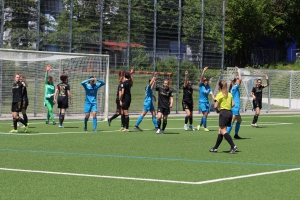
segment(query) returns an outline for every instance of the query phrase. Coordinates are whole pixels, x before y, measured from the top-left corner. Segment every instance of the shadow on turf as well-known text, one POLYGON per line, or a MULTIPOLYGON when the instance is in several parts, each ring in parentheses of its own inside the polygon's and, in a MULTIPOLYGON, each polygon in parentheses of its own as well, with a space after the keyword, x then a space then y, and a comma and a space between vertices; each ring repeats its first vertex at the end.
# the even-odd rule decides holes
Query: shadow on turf
POLYGON ((80 128, 78 127, 73 126, 75 127, 72 126, 64 126, 64 128, 80 128))
MULTIPOLYGON (((222 151, 222 153, 227 153, 227 154, 231 151, 229 150, 227 151, 222 151)), ((234 153, 237 153, 242 152, 238 150, 234 153)))

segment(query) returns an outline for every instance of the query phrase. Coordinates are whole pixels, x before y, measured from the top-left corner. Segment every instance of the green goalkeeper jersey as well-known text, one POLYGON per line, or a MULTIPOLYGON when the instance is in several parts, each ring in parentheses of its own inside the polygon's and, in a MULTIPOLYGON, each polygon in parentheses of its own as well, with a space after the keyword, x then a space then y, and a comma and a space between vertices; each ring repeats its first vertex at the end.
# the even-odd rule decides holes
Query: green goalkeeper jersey
POLYGON ((44 105, 48 104, 52 104, 53 106, 54 102, 53 103, 54 98, 55 86, 53 83, 51 85, 48 81, 48 72, 46 72, 45 75, 44 84, 45 82, 45 92, 44 101, 44 105))

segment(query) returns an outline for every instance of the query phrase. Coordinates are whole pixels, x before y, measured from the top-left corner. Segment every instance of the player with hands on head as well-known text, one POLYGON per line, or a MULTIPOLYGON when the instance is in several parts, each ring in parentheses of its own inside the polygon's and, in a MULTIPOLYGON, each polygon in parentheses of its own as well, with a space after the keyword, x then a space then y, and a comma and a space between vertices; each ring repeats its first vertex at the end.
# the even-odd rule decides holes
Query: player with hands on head
POLYGON ((51 117, 52 123, 54 126, 56 123, 55 121, 53 112, 54 100, 55 86, 53 82, 53 77, 48 75, 49 71, 50 71, 51 67, 49 64, 46 68, 46 71, 44 79, 45 88, 44 103, 44 104, 47 108, 46 124, 49 124, 49 120, 51 117))
POLYGON ((189 128, 193 131, 195 130, 192 124, 193 124, 193 109, 194 105, 193 98, 193 90, 191 80, 190 82, 187 78, 188 74, 188 70, 185 70, 185 75, 183 89, 183 96, 182 105, 183 109, 186 113, 184 128, 184 130, 188 130, 188 128, 187 124, 189 120, 189 128))
POLYGON ((150 79, 149 80, 149 85, 146 86, 145 91, 144 107, 142 112, 140 116, 138 118, 135 125, 134 129, 138 131, 142 131, 139 127, 139 125, 142 121, 147 112, 150 111, 152 115, 152 119, 155 129, 158 129, 157 119, 156 118, 156 114, 153 103, 153 89, 156 81, 156 77, 157 73, 154 73, 153 77, 150 79))
POLYGON ((203 116, 201 119, 200 124, 197 126, 197 130, 201 130, 200 129, 203 124, 204 128, 204 131, 208 132, 209 130, 207 127, 207 119, 210 109, 210 105, 208 95, 210 94, 213 100, 214 99, 215 99, 214 95, 210 86, 209 85, 209 81, 208 79, 204 77, 206 70, 207 72, 208 67, 204 67, 203 71, 200 78, 199 89, 199 97, 198 101, 199 105, 199 108, 203 115, 203 116))
POLYGON ((85 90, 86 96, 84 104, 84 111, 85 115, 84 122, 84 131, 87 131, 87 123, 89 119, 90 115, 90 113, 92 113, 93 119, 93 131, 96 132, 97 132, 97 114, 98 110, 97 103, 97 95, 98 89, 104 85, 105 85, 105 82, 93 76, 90 77, 90 78, 81 82, 81 83, 85 90))
POLYGON ((239 69, 236 65, 235 68, 237 70, 238 74, 238 78, 234 78, 231 82, 229 89, 229 92, 232 94, 234 103, 235 104, 233 108, 232 106, 232 113, 233 115, 231 125, 227 127, 227 132, 229 135, 234 124, 234 121, 237 120, 235 128, 235 133, 234 138, 236 139, 240 139, 242 138, 238 135, 240 127, 242 120, 240 113, 240 93, 239 89, 240 85, 242 82, 242 77, 239 69))
POLYGON ((252 90, 250 94, 253 100, 253 109, 255 110, 255 114, 253 118, 253 120, 251 126, 254 127, 258 127, 257 123, 261 108, 262 108, 262 90, 267 87, 269 86, 269 78, 267 74, 265 77, 267 83, 264 85, 262 85, 262 81, 261 79, 257 79, 256 86, 252 88, 252 90))

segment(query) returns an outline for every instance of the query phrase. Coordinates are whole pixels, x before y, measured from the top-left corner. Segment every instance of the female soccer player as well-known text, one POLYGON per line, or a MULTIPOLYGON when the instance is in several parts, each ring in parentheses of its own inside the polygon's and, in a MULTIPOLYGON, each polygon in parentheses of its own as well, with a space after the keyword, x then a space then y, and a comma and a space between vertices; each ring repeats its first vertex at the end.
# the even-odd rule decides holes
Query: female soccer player
POLYGON ((51 68, 49 65, 49 67, 47 66, 45 75, 44 80, 45 87, 44 104, 47 108, 46 124, 49 124, 49 118, 51 118, 53 126, 54 125, 56 124, 54 117, 53 110, 54 100, 55 86, 53 83, 53 78, 52 76, 48 76, 48 73, 51 68))
POLYGON ((237 139, 241 139, 241 138, 238 134, 242 120, 241 116, 239 112, 240 108, 240 94, 239 87, 242 81, 242 77, 240 72, 237 66, 235 67, 238 72, 238 79, 234 78, 231 82, 229 89, 233 97, 234 105, 234 107, 232 107, 232 113, 233 115, 231 125, 227 127, 227 132, 229 135, 234 124, 234 121, 237 120, 237 122, 235 128, 235 133, 234 138, 237 139))
POLYGON ((188 130, 187 124, 189 120, 189 128, 193 131, 195 130, 192 124, 193 122, 193 109, 194 105, 193 100, 193 89, 191 86, 191 81, 187 80, 188 70, 185 71, 185 76, 183 90, 183 96, 182 105, 183 109, 186 113, 184 128, 184 130, 188 130))
MULTIPOLYGON (((26 111, 27 111, 27 106, 28 108, 29 102, 27 93, 27 89, 28 85, 26 81, 26 77, 22 75, 20 75, 20 81, 23 85, 24 87, 22 89, 22 93, 23 97, 22 102, 22 110, 21 110, 23 118, 25 123, 27 123, 27 127, 28 125, 28 119, 26 111)), ((20 128, 25 128, 25 125, 24 125, 20 128)))
POLYGON ((255 109, 255 113, 251 126, 254 127, 258 127, 257 123, 259 114, 262 107, 262 89, 268 87, 269 83, 268 79, 268 75, 265 76, 267 83, 266 85, 261 85, 262 81, 261 79, 258 79, 256 83, 256 85, 252 90, 251 95, 253 99, 253 109, 255 109))
POLYGON ((169 88, 169 80, 167 79, 166 78, 163 82, 163 87, 159 87, 159 86, 156 87, 156 91, 158 91, 158 107, 157 112, 158 112, 157 116, 158 128, 156 133, 159 134, 164 134, 165 129, 167 125, 167 119, 173 104, 173 93, 172 89, 169 88), (161 119, 163 115, 163 125, 161 129, 161 119))
POLYGON ((17 122, 20 121, 25 127, 24 132, 27 132, 28 130, 28 126, 26 122, 20 117, 18 115, 22 108, 23 94, 23 89, 24 85, 20 82, 20 74, 16 73, 14 77, 14 82, 12 88, 12 104, 11 109, 13 121, 14 127, 14 129, 9 132, 12 133, 16 133, 18 132, 17 127, 17 122))
POLYGON ((203 77, 208 67, 204 67, 203 71, 200 78, 199 89, 199 106, 201 113, 202 111, 203 116, 200 122, 200 125, 197 126, 197 130, 200 130, 200 128, 202 125, 202 123, 204 127, 204 131, 208 132, 209 130, 207 127, 207 118, 210 108, 210 106, 208 96, 210 94, 212 98, 213 99, 214 99, 214 95, 211 88, 208 83, 208 79, 203 77))
POLYGON ((70 100, 70 105, 72 105, 70 89, 70 85, 68 83, 68 76, 66 75, 61 75, 60 77, 61 83, 59 83, 56 87, 55 93, 54 96, 54 103, 56 103, 57 102, 59 110, 60 108, 59 119, 59 128, 63 128, 63 123, 65 115, 66 110, 69 106, 69 102, 70 100))
POLYGON ((88 79, 81 82, 83 83, 81 83, 85 90, 86 94, 86 98, 84 104, 84 111, 85 115, 84 122, 84 130, 87 131, 87 123, 90 116, 91 111, 92 112, 93 118, 93 131, 96 132, 97 132, 97 110, 98 112, 97 103, 97 93, 98 89, 104 85, 105 85, 105 82, 93 76, 92 76, 88 79), (97 80, 97 84, 96 82, 97 80))
POLYGON ((157 119, 156 118, 156 114, 153 103, 152 98, 153 100, 153 90, 156 80, 156 72, 153 77, 150 79, 149 80, 149 85, 147 85, 145 89, 146 93, 146 95, 144 101, 144 106, 143 110, 141 114, 136 122, 136 124, 134 128, 137 131, 142 131, 139 127, 139 125, 142 121, 144 116, 145 116, 148 111, 150 111, 152 115, 152 119, 155 129, 158 129, 157 119))
POLYGON ((214 107, 217 112, 218 114, 219 112, 219 131, 216 143, 215 146, 209 151, 216 153, 218 148, 222 141, 224 135, 224 137, 230 145, 231 147, 229 153, 232 154, 236 152, 237 148, 233 142, 231 136, 227 133, 226 128, 231 125, 232 117, 232 112, 231 110, 234 105, 233 99, 231 94, 229 93, 227 89, 227 85, 226 81, 220 81, 218 84, 218 88, 220 92, 216 95, 214 107))

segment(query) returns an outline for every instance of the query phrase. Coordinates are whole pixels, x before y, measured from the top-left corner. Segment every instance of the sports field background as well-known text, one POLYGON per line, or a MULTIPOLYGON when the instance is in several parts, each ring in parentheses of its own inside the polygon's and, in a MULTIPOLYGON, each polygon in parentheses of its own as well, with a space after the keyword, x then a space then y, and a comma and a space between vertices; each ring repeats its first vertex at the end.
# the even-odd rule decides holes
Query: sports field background
MULTIPOLYGON (((145 131, 139 132, 132 131, 137 118, 130 117, 130 133, 119 133, 120 123, 119 117, 109 127, 106 121, 99 121, 97 133, 92 132, 92 123, 90 118, 87 132, 83 132, 83 120, 77 120, 66 117, 63 130, 54 125, 46 125, 44 120, 35 120, 29 119, 30 124, 29 133, 22 133, 21 127, 18 134, 8 133, 11 128, 12 120, 0 120, 0 127, 0 199, 170 199, 299 199, 300 174, 299 143, 300 114, 263 114, 259 117, 258 124, 261 128, 254 128, 250 126, 253 115, 242 115, 243 120, 240 131, 240 135, 243 139, 234 141, 239 150, 233 155, 228 154, 230 147, 225 139, 220 146, 217 153, 210 153, 209 149, 214 146, 218 131, 218 117, 214 112, 208 118, 208 127, 211 132, 197 131, 183 131, 184 116, 171 116, 164 134, 156 134, 150 117, 145 117, 140 126, 145 131)), ((195 114, 194 127, 200 122, 201 115, 195 114)))

